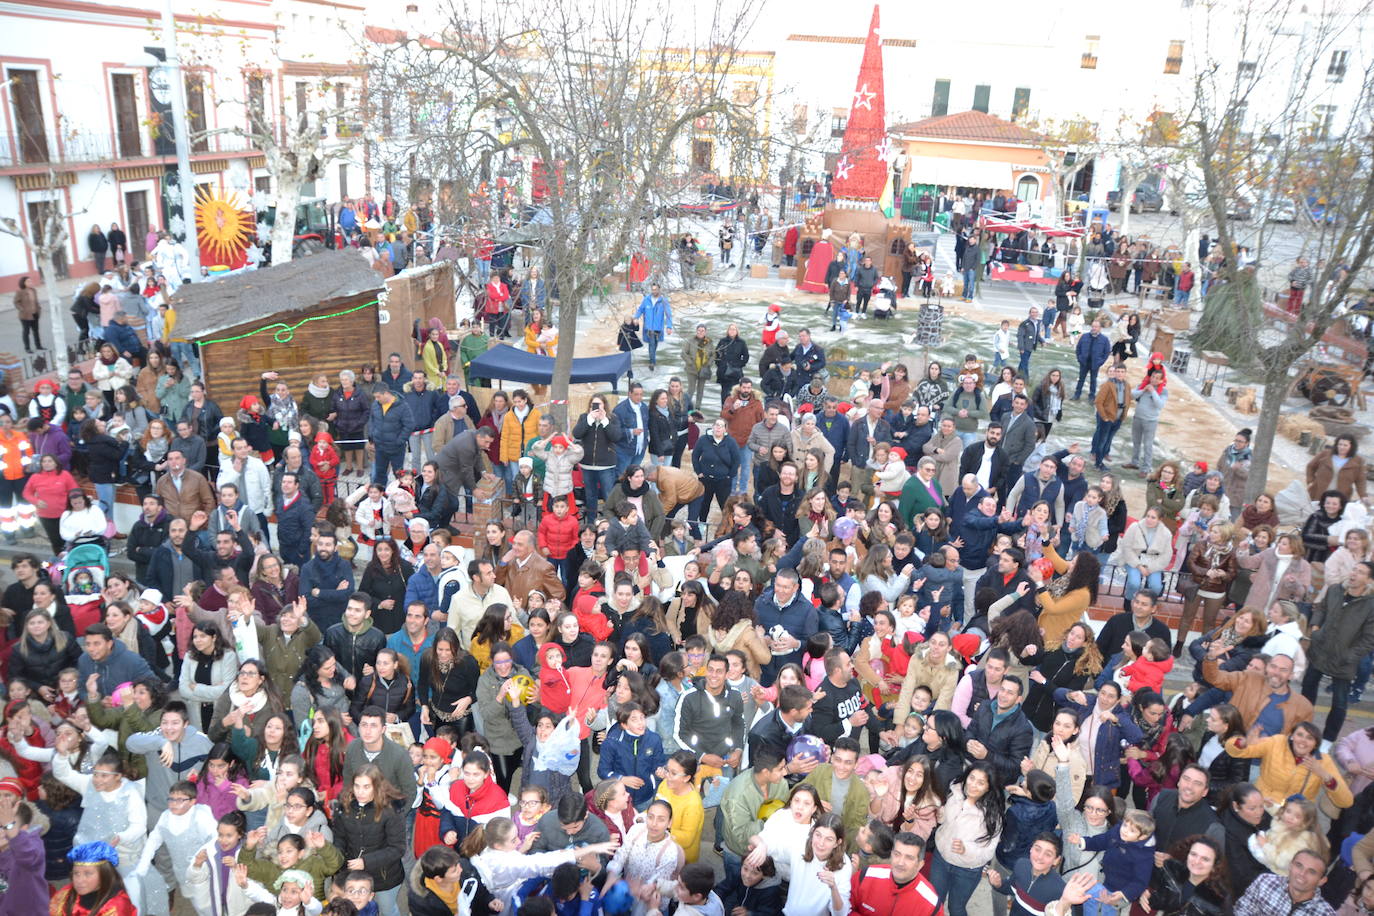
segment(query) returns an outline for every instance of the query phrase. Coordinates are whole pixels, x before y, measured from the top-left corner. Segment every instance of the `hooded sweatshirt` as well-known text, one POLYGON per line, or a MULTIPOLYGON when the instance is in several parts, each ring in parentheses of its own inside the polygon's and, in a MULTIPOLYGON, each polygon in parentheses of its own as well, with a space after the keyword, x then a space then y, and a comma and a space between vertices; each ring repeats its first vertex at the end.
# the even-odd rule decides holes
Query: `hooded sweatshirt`
POLYGON ((560 667, 556 669, 549 663, 549 653, 555 651, 562 655, 562 649, 553 642, 547 642, 539 648, 538 655, 540 664, 539 673, 539 698, 542 706, 558 716, 566 714, 571 703, 570 686, 566 668, 560 667))

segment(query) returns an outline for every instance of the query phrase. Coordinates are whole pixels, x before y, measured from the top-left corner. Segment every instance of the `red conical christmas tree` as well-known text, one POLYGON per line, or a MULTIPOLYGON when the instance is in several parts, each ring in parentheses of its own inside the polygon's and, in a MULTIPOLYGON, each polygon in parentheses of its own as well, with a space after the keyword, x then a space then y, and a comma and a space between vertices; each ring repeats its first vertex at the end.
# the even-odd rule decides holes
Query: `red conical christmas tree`
POLYGON ((840 154, 832 178, 832 193, 836 198, 877 201, 883 193, 889 177, 889 161, 892 157, 892 150, 886 133, 882 54, 879 27, 879 7, 875 4, 840 154))

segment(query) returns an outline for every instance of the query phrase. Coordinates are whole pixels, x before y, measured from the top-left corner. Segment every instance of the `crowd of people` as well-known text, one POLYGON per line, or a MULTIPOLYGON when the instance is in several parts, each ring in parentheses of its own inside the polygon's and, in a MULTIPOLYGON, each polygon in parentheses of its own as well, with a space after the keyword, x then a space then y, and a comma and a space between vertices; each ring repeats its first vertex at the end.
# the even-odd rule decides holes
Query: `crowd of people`
POLYGON ((669 297, 651 286, 631 320, 657 362, 681 356, 682 373, 651 393, 635 381, 620 401, 596 394, 561 430, 531 390, 492 391, 466 371, 489 329, 476 321, 456 340, 437 324, 382 366, 316 376, 303 392, 264 372, 259 393, 225 409, 176 371, 163 338, 0 407, 0 459, 12 533, 28 506, 49 542, 12 560, 15 582, 0 596, 6 684, 0 750, 0 913, 157 914, 184 898, 198 914, 318 913, 461 914, 963 915, 980 885, 1012 914, 1369 914, 1374 896, 1374 728, 1345 729, 1374 657, 1374 562, 1363 510, 1366 476, 1355 438, 1341 437, 1306 469, 1313 510, 1300 524, 1282 524, 1271 494, 1246 499, 1251 433, 1242 429, 1214 462, 1154 461, 1155 424, 1168 405, 1167 367, 1137 351, 1138 321, 1113 344, 1098 321, 1056 332, 1060 301, 994 330, 990 351, 953 366, 886 363, 836 390, 821 342, 771 309, 760 338, 699 324, 676 340, 669 297), (1052 430, 1074 410, 1093 417, 1092 441, 1050 448, 1052 430), (132 572, 75 559, 82 548, 120 546, 132 572), (118 484, 132 484, 142 506, 127 528, 114 511, 118 484), (1121 586, 1124 607, 1103 622, 1090 618, 1121 586), (496 507, 467 541, 471 512, 496 507), (1115 434, 1131 419, 1131 461, 1115 434))

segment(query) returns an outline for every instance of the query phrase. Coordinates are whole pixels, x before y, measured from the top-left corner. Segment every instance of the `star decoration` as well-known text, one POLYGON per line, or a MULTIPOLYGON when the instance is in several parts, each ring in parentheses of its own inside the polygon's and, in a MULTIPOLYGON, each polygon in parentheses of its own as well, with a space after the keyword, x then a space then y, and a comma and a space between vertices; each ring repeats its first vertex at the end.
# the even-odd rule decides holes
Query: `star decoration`
POLYGON ((862 108, 872 111, 872 100, 876 97, 876 93, 869 91, 867 83, 864 83, 854 94, 854 101, 853 105, 855 109, 862 108))
POLYGON ((889 137, 884 136, 881 142, 875 146, 876 153, 879 160, 886 163, 890 163, 894 157, 895 153, 889 137))
POLYGON ((841 180, 847 180, 853 167, 853 164, 848 156, 844 156, 838 162, 836 168, 835 178, 841 180))

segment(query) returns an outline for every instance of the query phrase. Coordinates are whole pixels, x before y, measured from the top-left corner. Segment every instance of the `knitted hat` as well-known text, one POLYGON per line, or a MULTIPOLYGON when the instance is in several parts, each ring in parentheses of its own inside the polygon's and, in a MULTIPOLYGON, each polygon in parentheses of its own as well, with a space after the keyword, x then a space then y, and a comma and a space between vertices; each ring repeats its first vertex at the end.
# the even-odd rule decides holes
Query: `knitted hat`
POLYGON ((768 308, 768 311, 772 313, 779 313, 782 308, 780 304, 776 303, 771 303, 768 308))
POLYGON ((0 793, 7 793, 12 794, 22 799, 27 795, 23 785, 18 779, 11 777, 0 779, 0 793))
POLYGON ((551 447, 558 447, 569 448, 571 445, 570 440, 564 434, 560 433, 552 437, 550 443, 551 447))
POLYGON ((144 590, 140 595, 139 600, 149 602, 155 605, 161 604, 163 600, 162 593, 156 589, 149 588, 144 590))

